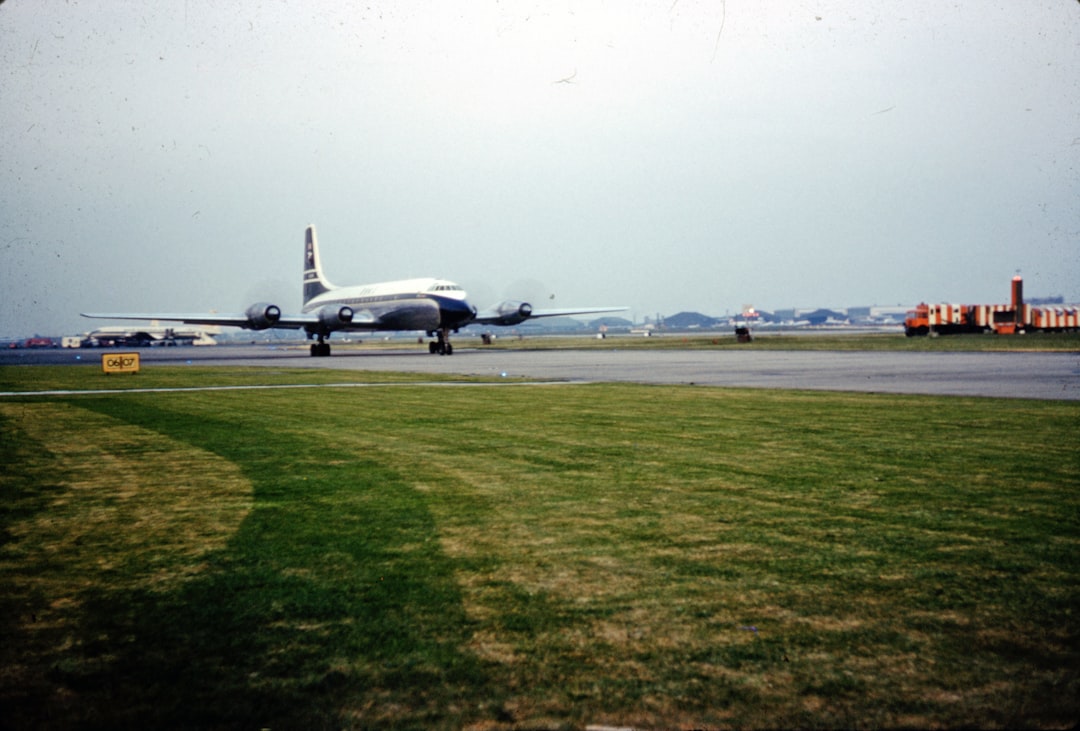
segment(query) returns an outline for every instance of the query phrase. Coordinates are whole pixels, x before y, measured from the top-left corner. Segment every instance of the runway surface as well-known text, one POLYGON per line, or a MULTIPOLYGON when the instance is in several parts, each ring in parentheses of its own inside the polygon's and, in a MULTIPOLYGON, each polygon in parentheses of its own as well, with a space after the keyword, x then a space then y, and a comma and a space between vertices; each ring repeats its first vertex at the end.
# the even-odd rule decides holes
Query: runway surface
MULTIPOLYGON (((288 349, 277 346, 214 346, 139 349, 144 367, 157 363, 275 367, 293 367, 515 377, 596 382, 627 382, 742 387, 1068 400, 1080 400, 1080 354, 1032 352, 987 353, 800 351, 714 351, 609 349, 513 351, 458 348, 453 356, 434 356, 421 349, 350 351, 339 347, 330 358, 310 358, 306 349, 288 349)), ((2 350, 0 364, 80 364, 100 367, 101 357, 110 350, 2 350)))

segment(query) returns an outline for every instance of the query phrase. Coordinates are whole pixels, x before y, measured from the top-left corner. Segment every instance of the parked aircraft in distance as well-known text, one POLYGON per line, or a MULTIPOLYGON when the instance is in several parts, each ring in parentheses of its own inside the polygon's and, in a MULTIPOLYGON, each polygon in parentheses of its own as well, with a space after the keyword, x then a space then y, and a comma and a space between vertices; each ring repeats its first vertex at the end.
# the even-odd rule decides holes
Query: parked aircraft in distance
POLYGON ((191 328, 171 327, 160 327, 155 322, 149 327, 139 325, 127 326, 114 326, 99 328, 86 333, 82 337, 65 339, 80 343, 76 347, 128 346, 144 347, 158 345, 168 346, 183 345, 217 345, 212 336, 220 333, 220 328, 214 327, 191 328))
POLYGON ((451 355, 450 334, 469 324, 488 324, 498 326, 514 326, 532 318, 622 311, 627 307, 535 309, 527 301, 505 300, 486 310, 479 311, 466 300, 466 292, 455 283, 442 279, 424 278, 342 287, 331 284, 322 273, 315 227, 308 226, 305 238, 303 283, 303 305, 299 314, 284 314, 278 305, 265 302, 253 304, 244 313, 226 314, 123 313, 82 313, 85 318, 176 321, 190 324, 232 326, 253 330, 276 328, 305 330, 309 339, 318 339, 311 346, 311 356, 330 356, 330 345, 326 341, 332 333, 341 331, 423 331, 436 339, 429 342, 429 353, 451 355))

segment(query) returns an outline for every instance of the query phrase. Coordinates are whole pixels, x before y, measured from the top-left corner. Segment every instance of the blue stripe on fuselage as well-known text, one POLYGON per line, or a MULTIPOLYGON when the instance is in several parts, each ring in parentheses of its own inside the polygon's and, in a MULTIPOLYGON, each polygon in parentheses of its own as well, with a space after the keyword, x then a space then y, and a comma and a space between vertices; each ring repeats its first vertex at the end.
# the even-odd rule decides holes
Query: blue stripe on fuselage
POLYGON ((458 328, 467 324, 475 317, 475 309, 466 300, 442 297, 435 295, 426 295, 436 301, 439 307, 441 327, 458 328))

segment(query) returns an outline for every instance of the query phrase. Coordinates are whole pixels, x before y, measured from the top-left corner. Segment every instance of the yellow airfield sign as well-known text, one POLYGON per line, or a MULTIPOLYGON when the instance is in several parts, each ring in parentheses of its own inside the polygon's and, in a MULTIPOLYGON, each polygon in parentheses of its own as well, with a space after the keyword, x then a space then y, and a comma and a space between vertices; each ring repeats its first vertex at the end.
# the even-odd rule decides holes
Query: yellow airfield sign
POLYGON ((120 373, 138 373, 140 366, 140 359, 138 353, 112 353, 102 356, 102 369, 105 374, 120 373))

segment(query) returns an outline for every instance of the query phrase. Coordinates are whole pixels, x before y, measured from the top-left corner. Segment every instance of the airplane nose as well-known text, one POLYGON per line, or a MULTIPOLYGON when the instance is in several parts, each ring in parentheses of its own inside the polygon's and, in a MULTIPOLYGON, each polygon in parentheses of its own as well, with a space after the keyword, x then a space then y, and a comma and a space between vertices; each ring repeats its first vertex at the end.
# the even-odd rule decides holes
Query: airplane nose
POLYGON ((465 300, 449 299, 443 299, 440 303, 440 315, 444 326, 455 327, 462 326, 470 321, 476 315, 476 308, 471 305, 465 300))

